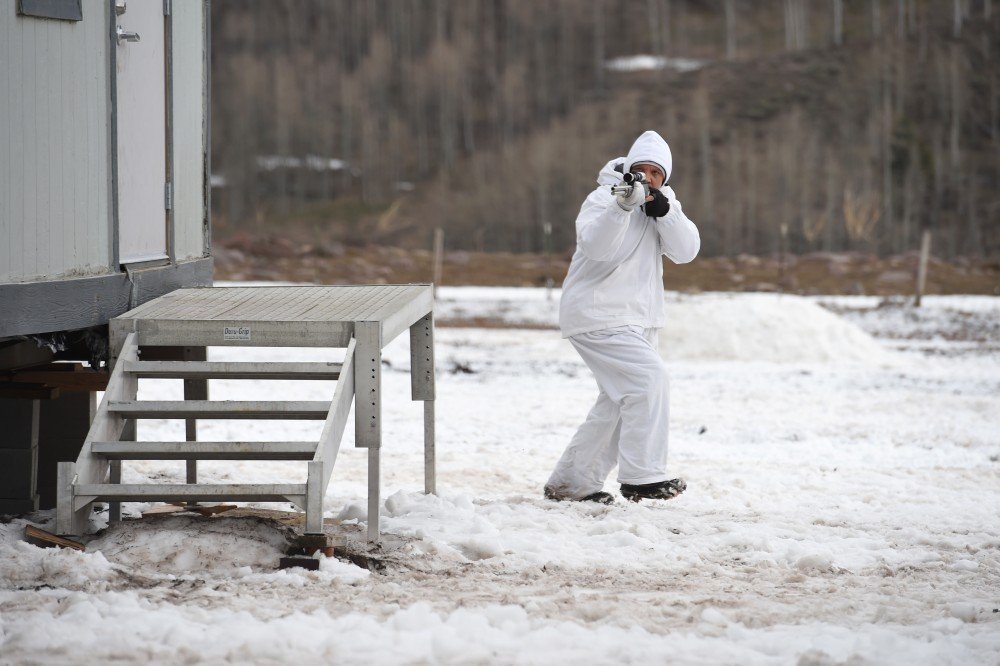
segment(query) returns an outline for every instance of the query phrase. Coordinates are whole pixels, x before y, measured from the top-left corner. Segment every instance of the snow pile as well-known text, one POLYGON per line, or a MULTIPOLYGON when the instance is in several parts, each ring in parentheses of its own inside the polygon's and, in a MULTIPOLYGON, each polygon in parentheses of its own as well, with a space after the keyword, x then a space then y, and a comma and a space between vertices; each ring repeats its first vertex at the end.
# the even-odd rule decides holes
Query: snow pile
POLYGON ((196 572, 218 575, 230 574, 244 567, 272 571, 288 548, 292 534, 271 522, 255 518, 210 518, 183 515, 123 522, 110 528, 98 538, 88 543, 88 551, 100 551, 109 559, 119 564, 142 571, 175 574, 196 572))
POLYGON ((468 325, 485 322, 502 324, 506 326, 533 328, 558 328, 560 289, 497 287, 441 287, 435 303, 435 316, 437 321, 468 325))
POLYGON ((912 299, 864 297, 816 297, 818 303, 878 338, 885 340, 887 345, 895 349, 910 350, 933 354, 995 356, 1000 352, 1000 298, 989 296, 926 296, 920 307, 913 307, 912 299))
POLYGON ((0 590, 32 589, 43 586, 56 588, 79 589, 94 583, 103 584, 113 581, 118 577, 114 567, 102 553, 86 553, 70 549, 41 548, 23 541, 24 528, 30 521, 15 520, 0 527, 0 590))
MULTIPOLYGON (((757 361, 791 363, 806 362, 855 362, 892 365, 896 355, 854 323, 822 307, 816 300, 794 295, 762 293, 712 293, 689 295, 668 292, 666 299, 667 324, 661 333, 661 349, 668 360, 757 361)), ((470 326, 484 322, 510 327, 539 328, 558 328, 559 290, 512 288, 455 287, 441 288, 435 310, 438 322, 470 326)))
POLYGON ((667 324, 660 334, 661 351, 669 360, 758 361, 787 363, 806 362, 856 362, 889 365, 894 362, 894 354, 857 326, 828 311, 809 299, 793 295, 714 293, 668 300, 666 306, 667 324))

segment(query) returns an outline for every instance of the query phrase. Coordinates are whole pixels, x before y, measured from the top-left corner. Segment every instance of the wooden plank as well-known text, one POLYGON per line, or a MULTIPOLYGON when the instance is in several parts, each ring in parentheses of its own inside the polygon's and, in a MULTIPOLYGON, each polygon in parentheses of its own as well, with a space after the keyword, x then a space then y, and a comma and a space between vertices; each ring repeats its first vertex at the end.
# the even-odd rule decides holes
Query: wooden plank
POLYGON ((82 543, 59 536, 41 529, 32 525, 26 525, 24 532, 25 541, 33 545, 44 548, 51 547, 68 548, 81 551, 85 551, 85 547, 82 543))
POLYGON ((92 442, 92 451, 94 455, 112 459, 138 460, 142 459, 157 460, 191 459, 208 460, 312 460, 316 454, 317 443, 308 441, 236 441, 230 442, 210 441, 160 441, 126 442, 92 442))
POLYGON ((140 378, 183 378, 230 379, 335 380, 340 376, 342 364, 338 363, 312 362, 245 362, 173 361, 141 361, 126 364, 126 371, 140 378))
POLYGON ((43 370, 28 369, 0 376, 9 382, 43 384, 50 387, 74 391, 106 391, 109 376, 107 372, 95 371, 83 368, 77 364, 66 364, 72 370, 73 366, 79 367, 79 371, 63 371, 62 369, 50 368, 43 370))
POLYGON ((58 398, 61 389, 54 387, 48 386, 41 384, 10 382, 0 382, 0 398, 7 399, 46 400, 58 398))
MULTIPOLYGON (((142 419, 264 419, 287 420, 322 420, 327 417, 331 402, 324 401, 182 401, 110 401, 107 408, 108 412, 125 418, 142 419)), ((103 441, 110 441, 114 438, 108 438, 103 441)))
POLYGON ((143 518, 161 515, 171 515, 179 513, 183 513, 186 511, 186 507, 178 504, 161 504, 149 508, 140 514, 143 518))

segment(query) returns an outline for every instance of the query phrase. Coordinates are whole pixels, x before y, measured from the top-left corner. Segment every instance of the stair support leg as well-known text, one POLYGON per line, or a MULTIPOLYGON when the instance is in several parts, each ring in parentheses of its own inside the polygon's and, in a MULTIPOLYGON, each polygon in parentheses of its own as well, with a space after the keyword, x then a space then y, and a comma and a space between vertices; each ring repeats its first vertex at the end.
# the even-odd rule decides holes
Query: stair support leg
POLYGON ((380 447, 369 447, 368 452, 368 519, 367 538, 370 543, 377 543, 380 538, 380 447))
POLYGON ((381 337, 381 322, 357 322, 355 326, 356 349, 355 354, 355 434, 356 446, 368 448, 368 541, 374 543, 379 542, 380 472, 381 423, 381 364, 382 352, 381 337))
MULTIPOLYGON (((136 430, 137 424, 135 419, 125 419, 121 435, 119 441, 137 441, 137 436, 136 430)), ((109 472, 108 483, 120 484, 122 479, 122 460, 112 460, 109 464, 109 472)), ((109 525, 121 522, 121 501, 108 501, 108 521, 109 525)))
POLYGON ((93 505, 92 501, 77 509, 75 508, 76 500, 74 489, 74 484, 77 479, 76 463, 60 461, 57 465, 56 493, 57 497, 56 520, 56 533, 60 536, 83 536, 86 530, 93 505))
MULTIPOLYGON (((184 400, 208 400, 208 379, 184 379, 183 384, 184 400)), ((184 347, 182 351, 182 360, 189 361, 207 361, 207 349, 203 347, 184 347)), ((198 479, 197 468, 197 460, 189 459, 186 463, 186 483, 191 484, 196 484, 198 479)), ((197 419, 185 419, 185 441, 197 441, 197 419)))
POLYGON ((323 461, 309 461, 308 466, 308 471, 306 495, 306 518, 305 533, 314 535, 323 534, 323 475, 324 465, 323 461))
MULTIPOLYGON (((118 460, 112 460, 109 465, 109 483, 116 484, 120 484, 122 476, 122 461, 118 460)), ((121 522, 121 501, 110 501, 108 504, 108 519, 109 525, 121 522)))
POLYGON ((435 372, 434 368, 433 313, 429 313, 410 327, 411 383, 411 396, 413 400, 420 400, 424 402, 424 468, 425 494, 436 494, 435 412, 435 372))
POLYGON ((424 403, 424 468, 425 494, 436 494, 436 467, 435 434, 435 400, 426 400, 424 403))
POLYGON ((57 471, 56 494, 57 498, 56 531, 58 535, 75 535, 78 531, 74 528, 73 493, 73 485, 76 464, 72 462, 57 462, 57 471))

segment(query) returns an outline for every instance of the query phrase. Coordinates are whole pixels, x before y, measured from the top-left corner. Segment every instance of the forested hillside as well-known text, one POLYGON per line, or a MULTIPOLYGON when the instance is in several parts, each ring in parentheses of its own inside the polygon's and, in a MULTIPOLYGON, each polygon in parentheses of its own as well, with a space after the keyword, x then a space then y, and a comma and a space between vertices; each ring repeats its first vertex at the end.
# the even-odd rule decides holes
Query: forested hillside
POLYGON ((251 3, 222 0, 213 3, 213 171, 222 177, 213 194, 217 234, 307 231, 345 242, 427 247, 432 228, 443 226, 450 249, 539 252, 545 248, 548 224, 558 253, 573 245, 573 217, 605 160, 624 153, 641 129, 658 129, 672 146, 675 167, 670 182, 702 234, 705 254, 796 252, 857 250, 890 254, 917 248, 921 228, 934 229, 936 255, 996 255, 1000 250, 1000 67, 997 14, 988 0, 593 0, 462 0, 273 0, 251 3))

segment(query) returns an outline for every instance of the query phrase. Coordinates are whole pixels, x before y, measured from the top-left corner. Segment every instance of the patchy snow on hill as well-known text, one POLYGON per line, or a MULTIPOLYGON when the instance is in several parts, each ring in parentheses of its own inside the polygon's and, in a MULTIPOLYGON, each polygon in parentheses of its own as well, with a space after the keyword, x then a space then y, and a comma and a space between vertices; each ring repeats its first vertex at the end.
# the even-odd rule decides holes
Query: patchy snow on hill
MULTIPOLYGON (((127 520, 90 541, 86 553, 40 549, 20 541, 25 519, 0 524, 0 662, 326 662, 366 664, 567 663, 876 663, 945 664, 992 663, 1000 652, 1000 522, 1000 357, 988 354, 947 356, 885 347, 881 316, 861 313, 849 323, 804 298, 770 295, 671 296, 665 341, 671 378, 670 472, 688 479, 688 491, 673 501, 608 506, 549 502, 540 495, 545 478, 598 392, 590 373, 556 329, 437 328, 438 496, 422 495, 422 406, 410 401, 406 335, 388 345, 384 355, 383 532, 400 544, 383 572, 374 573, 343 560, 322 559, 320 571, 275 570, 289 535, 276 524, 240 518, 136 518, 145 505, 124 504, 127 520)), ((553 301, 541 290, 455 290, 442 290, 438 319, 497 315, 552 324, 553 301)), ((326 518, 356 529, 366 525, 366 451, 354 448, 350 424, 325 500, 326 518)), ((212 462, 198 467, 203 483, 304 481, 301 462, 212 462)), ((321 423, 204 421, 198 434, 208 440, 318 437, 321 423)), ((343 350, 211 349, 212 359, 336 360, 343 350)), ((135 461, 124 466, 125 482, 184 482, 183 462, 135 461)), ((277 391, 260 381, 212 381, 212 398, 259 399, 277 391)), ((330 399, 332 382, 280 382, 282 399, 330 399)), ((182 422, 142 421, 139 439, 184 439, 182 422)), ((179 399, 178 380, 141 380, 140 399, 179 399)), ((42 512, 31 522, 51 527, 51 512, 42 512)), ((613 476, 605 489, 618 495, 613 476)))
POLYGON ((630 56, 624 56, 607 60, 605 66, 609 71, 621 72, 653 71, 667 69, 683 72, 695 71, 705 66, 709 61, 689 58, 670 58, 645 54, 639 54, 630 56))

